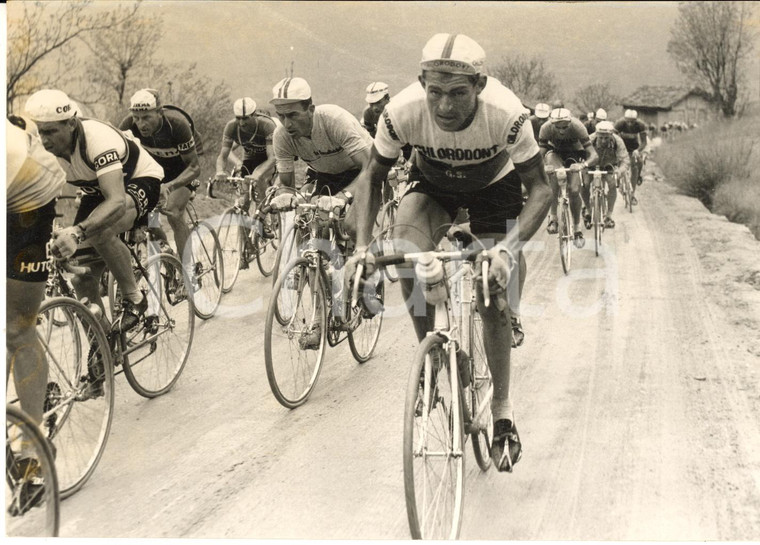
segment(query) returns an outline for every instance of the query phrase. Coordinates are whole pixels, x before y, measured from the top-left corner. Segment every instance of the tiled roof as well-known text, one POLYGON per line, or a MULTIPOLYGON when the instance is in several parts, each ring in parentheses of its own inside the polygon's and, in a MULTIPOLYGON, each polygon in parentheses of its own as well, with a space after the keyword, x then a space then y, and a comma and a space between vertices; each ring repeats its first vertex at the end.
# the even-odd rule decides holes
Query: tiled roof
POLYGON ((624 108, 646 109, 670 109, 678 102, 690 94, 695 93, 701 95, 705 94, 701 90, 678 86, 642 86, 635 91, 630 95, 622 100, 622 104, 624 108))

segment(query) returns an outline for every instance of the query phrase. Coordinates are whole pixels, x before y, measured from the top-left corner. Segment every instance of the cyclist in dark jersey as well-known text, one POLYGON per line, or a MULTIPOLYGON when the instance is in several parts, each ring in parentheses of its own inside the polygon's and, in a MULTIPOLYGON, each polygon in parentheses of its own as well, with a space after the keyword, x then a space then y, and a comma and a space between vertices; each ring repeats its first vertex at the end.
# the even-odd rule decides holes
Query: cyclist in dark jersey
POLYGON ((632 203, 637 205, 637 200, 635 196, 636 187, 641 184, 641 170, 644 164, 640 153, 646 148, 648 141, 647 134, 648 132, 647 127, 642 121, 638 120, 638 114, 636 110, 629 109, 624 112, 624 117, 615 122, 614 127, 624 142, 630 158, 631 169, 632 203))
POLYGON ((539 103, 535 105, 534 113, 529 117, 533 129, 535 140, 538 141, 540 130, 544 123, 548 120, 551 109, 549 105, 545 103, 539 103))
MULTIPOLYGON (((240 170, 241 176, 250 176, 257 198, 262 198, 266 188, 272 184, 276 172, 275 165, 275 157, 272 145, 273 134, 279 123, 266 114, 258 112, 256 103, 251 97, 244 97, 235 101, 233 108, 235 119, 229 121, 224 128, 220 152, 217 158, 215 182, 225 181, 227 177, 226 168, 233 146, 243 147, 243 158, 240 170)), ((246 197, 245 208, 250 204, 246 197)))
MULTIPOLYGON (((198 186, 200 167, 191 126, 185 115, 178 111, 162 107, 157 90, 143 89, 136 92, 130 99, 130 114, 123 119, 119 128, 132 134, 139 139, 143 147, 164 169, 164 177, 160 190, 159 207, 166 216, 173 231, 178 255, 182 256, 185 244, 189 236, 189 228, 185 220, 185 212, 187 204, 198 186)), ((165 240, 166 236, 160 228, 157 214, 150 227, 156 228, 159 238, 165 240)))

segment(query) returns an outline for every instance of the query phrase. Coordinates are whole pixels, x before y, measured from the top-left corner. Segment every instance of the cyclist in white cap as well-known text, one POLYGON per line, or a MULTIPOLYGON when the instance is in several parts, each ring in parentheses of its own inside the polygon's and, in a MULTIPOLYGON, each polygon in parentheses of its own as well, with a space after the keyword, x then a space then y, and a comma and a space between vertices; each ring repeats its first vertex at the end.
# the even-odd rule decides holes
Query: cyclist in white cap
POLYGON ((534 114, 530 118, 531 123, 536 141, 538 141, 539 133, 542 126, 548 119, 551 109, 549 105, 545 103, 537 103, 534 109, 534 114))
POLYGON ((51 237, 53 222, 55 218, 55 201, 65 184, 66 177, 56 158, 44 149, 39 139, 28 132, 6 120, 6 200, 7 222, 6 255, 6 384, 9 373, 13 371, 15 387, 22 408, 37 424, 41 424, 48 376, 48 363, 36 333, 37 315, 45 294, 45 287, 48 276, 46 246, 51 237))
POLYGON ((370 134, 374 138, 377 127, 377 123, 385 107, 390 100, 390 97, 388 85, 382 82, 372 82, 367 86, 365 100, 367 104, 364 109, 361 116, 361 124, 370 134))
MULTIPOLYGON (((612 217, 617 195, 617 186, 614 182, 616 173, 618 178, 628 175, 629 161, 624 142, 619 135, 615 132, 613 123, 604 119, 596 125, 596 131, 590 136, 591 142, 597 152, 599 166, 610 173, 603 177, 608 189, 607 196, 607 215, 604 219, 604 228, 615 228, 615 223, 612 217)), ((584 185, 581 189, 582 197, 585 203, 589 203, 590 195, 590 185, 584 185)))
MULTIPOLYGON (((138 142, 109 124, 93 119, 78 118, 73 104, 66 94, 58 90, 42 90, 33 94, 28 100, 25 107, 27 114, 37 125, 39 134, 45 149, 56 156, 66 175, 67 182, 79 188, 84 194, 76 214, 73 226, 64 228, 55 235, 50 248, 56 257, 70 257, 79 248, 92 247, 101 257, 115 277, 124 298, 121 326, 125 331, 134 327, 147 309, 147 299, 137 286, 131 263, 130 253, 118 235, 129 230, 145 217, 157 204, 164 172, 162 168, 142 147, 138 142)), ((74 277, 73 283, 79 298, 86 297, 104 310, 99 285, 103 265, 93 264, 91 275, 74 277)))
MULTIPOLYGON (((216 169, 215 182, 225 181, 227 177, 227 163, 231 160, 239 169, 239 175, 250 178, 254 189, 254 196, 259 199, 263 198, 266 188, 272 185, 276 172, 275 157, 273 147, 273 135, 279 123, 268 115, 257 110, 257 103, 250 97, 243 97, 235 101, 233 105, 234 118, 227 123, 223 131, 221 150, 216 161, 216 169), (242 163, 232 152, 233 148, 242 147, 243 151, 242 163)), ((250 204, 246 191, 244 207, 248 208, 250 204)))
MULTIPOLYGON (((400 203, 394 235, 420 250, 432 250, 441 239, 460 208, 468 208, 472 233, 494 245, 489 251, 491 260, 490 281, 497 303, 486 308, 479 296, 479 310, 483 318, 485 343, 494 384, 492 407, 494 422, 492 455, 499 470, 508 472, 521 456, 521 443, 516 429, 510 390, 510 352, 512 333, 510 312, 503 295, 508 288, 505 281, 511 253, 519 264, 512 275, 521 285, 525 277, 525 261, 520 249, 541 225, 553 197, 529 120, 529 112, 511 90, 482 72, 486 54, 474 40, 462 34, 435 34, 423 48, 419 80, 397 94, 386 107, 375 138, 370 161, 356 182, 356 210, 359 219, 357 241, 359 251, 349 266, 347 278, 372 237, 372 224, 379 208, 381 184, 405 143, 415 148, 415 164, 410 175, 412 186, 400 203), (528 190, 527 203, 522 203, 521 181, 528 190)), ((410 304, 409 308, 418 339, 422 340, 432 325, 432 308, 428 306, 428 316, 415 316, 413 310, 418 304, 410 304)), ((406 298, 421 296, 413 278, 402 278, 402 290, 406 298)), ((510 290, 510 307, 519 303, 519 289, 510 290)))
POLYGON ((644 162, 644 160, 641 154, 647 146, 648 140, 648 132, 646 124, 639 120, 637 111, 633 109, 627 109, 624 113, 624 117, 618 120, 614 123, 614 127, 625 143, 630 158, 631 168, 632 204, 638 204, 635 194, 637 186, 642 183, 641 172, 644 162))
MULTIPOLYGON (((187 117, 180 111, 171 107, 163 108, 157 90, 141 89, 130 98, 130 113, 121 122, 119 128, 130 133, 139 138, 142 146, 164 170, 164 174, 159 201, 161 212, 166 215, 173 232, 178 255, 183 257, 183 251, 190 232, 185 217, 185 211, 187 204, 197 188, 197 179, 200 175, 200 167, 193 130, 187 117)), ((157 236, 165 241, 166 236, 161 229, 157 218, 150 223, 155 228, 157 236)))

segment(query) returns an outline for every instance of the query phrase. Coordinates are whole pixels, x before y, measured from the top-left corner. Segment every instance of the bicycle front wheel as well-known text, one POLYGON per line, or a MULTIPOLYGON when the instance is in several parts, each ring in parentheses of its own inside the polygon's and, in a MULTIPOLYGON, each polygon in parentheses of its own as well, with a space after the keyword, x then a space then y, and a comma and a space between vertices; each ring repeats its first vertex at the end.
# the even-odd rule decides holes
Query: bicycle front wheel
POLYGON ((276 282, 267 313, 264 348, 267 377, 273 394, 280 404, 292 410, 305 403, 315 387, 322 365, 326 348, 327 326, 327 309, 325 288, 319 272, 313 268, 304 257, 290 262, 276 282), (288 321, 281 326, 275 316, 279 300, 287 303, 288 321))
MULTIPOLYGON (((275 286, 279 278, 283 276, 285 268, 297 257, 299 238, 298 231, 295 224, 291 224, 290 226, 282 236, 276 255, 274 267, 275 274, 273 276, 273 287, 275 286)), ((275 301, 274 315, 277 322, 281 325, 287 324, 290 318, 288 300, 289 293, 284 293, 277 295, 274 291, 271 299, 275 301)))
POLYGON ((6 486, 5 503, 6 509, 5 528, 7 537, 57 537, 60 523, 60 492, 53 456, 47 441, 38 427, 27 414, 15 406, 6 405, 6 486))
POLYGON ((45 351, 48 367, 48 379, 42 426, 43 431, 56 447, 56 467, 62 499, 68 497, 80 489, 92 475, 104 451, 109 434, 113 415, 114 395, 113 363, 108 340, 96 317, 81 302, 68 298, 53 298, 43 302, 38 317, 37 334, 45 351), (49 323, 63 315, 68 317, 66 326, 50 329, 49 323))
POLYGON ((224 278, 224 260, 220 242, 213 228, 207 222, 201 221, 191 231, 185 251, 190 254, 183 257, 183 261, 192 276, 191 282, 194 290, 193 300, 195 312, 198 317, 205 320, 211 318, 215 313, 219 305, 222 294, 222 285, 224 278))
POLYGON ((493 395, 492 379, 486 355, 484 343, 482 318, 474 305, 470 312, 470 345, 469 350, 471 370, 471 382, 470 386, 471 404, 472 409, 471 436, 473 452, 477 463, 482 471, 487 471, 492 465, 490 452, 493 435, 493 416, 491 410, 491 402, 493 395))
POLYGON ((601 197, 596 193, 593 199, 593 222, 594 226, 595 248, 595 255, 598 256, 601 243, 602 231, 602 222, 601 197))
POLYGON ((571 260, 573 240, 573 235, 570 212, 567 204, 564 203, 560 205, 560 211, 559 232, 558 236, 561 262, 564 274, 568 274, 571 267, 571 260))
POLYGON ((274 212, 264 215, 263 221, 252 230, 253 234, 253 247, 256 254, 256 262, 262 275, 266 277, 271 276, 274 269, 277 258, 277 249, 279 245, 280 235, 280 215, 274 212))
MULTIPOLYGON (((382 215, 381 232, 383 232, 381 240, 383 253, 389 255, 395 252, 393 239, 394 235, 393 225, 395 224, 398 205, 396 201, 390 201, 383 207, 382 215)), ((395 264, 384 268, 384 275, 392 282, 396 282, 399 278, 397 269, 395 264)))
MULTIPOLYGON (((374 315, 368 312, 361 303, 358 309, 353 309, 352 313, 359 313, 359 316, 352 316, 352 319, 357 319, 358 323, 354 329, 350 329, 348 333, 349 346, 352 354, 358 363, 364 363, 370 359, 373 353, 379 338, 383 319, 383 313, 382 311, 374 315)), ((375 294, 365 292, 362 296, 366 299, 377 299, 371 303, 381 303, 384 299, 384 284, 382 280, 377 284, 377 289, 375 294)))
POLYGON ((404 421, 403 463, 406 505, 410 531, 413 539, 457 539, 461 528, 464 493, 464 442, 462 409, 458 391, 453 391, 448 354, 444 347, 445 339, 437 335, 428 335, 422 342, 417 350, 410 374, 407 388, 404 421))
POLYGON ((191 293, 192 285, 177 258, 169 254, 159 254, 150 258, 145 266, 145 275, 141 274, 138 286, 148 298, 148 307, 144 321, 132 331, 121 332, 120 345, 122 364, 127 381, 137 393, 145 397, 152 398, 166 393, 173 387, 185 367, 193 341, 195 314, 191 293))
POLYGON ((222 292, 226 293, 230 291, 234 285, 239 275, 241 260, 243 256, 245 229, 242 214, 237 213, 234 208, 229 208, 222 215, 217 230, 218 238, 221 246, 223 258, 223 273, 222 292))

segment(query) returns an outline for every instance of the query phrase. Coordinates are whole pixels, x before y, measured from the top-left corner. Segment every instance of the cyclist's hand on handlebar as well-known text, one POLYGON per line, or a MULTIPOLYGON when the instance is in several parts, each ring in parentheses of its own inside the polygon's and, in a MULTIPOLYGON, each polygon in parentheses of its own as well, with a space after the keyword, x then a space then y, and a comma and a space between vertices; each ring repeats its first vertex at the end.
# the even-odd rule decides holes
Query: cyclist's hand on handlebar
POLYGON ((223 182, 227 181, 228 177, 228 175, 227 174, 223 172, 219 172, 214 176, 213 181, 215 183, 223 182))
POLYGON ((478 267, 477 270, 481 272, 481 264, 483 259, 488 259, 490 265, 488 269, 488 283, 491 300, 496 302, 497 309, 501 311, 506 310, 507 304, 507 286, 514 262, 514 258, 511 253, 507 251, 501 246, 496 246, 486 252, 486 256, 479 257, 477 263, 478 267))
POLYGON ((578 172, 584 170, 585 166, 583 163, 574 163, 569 167, 571 171, 578 172))
POLYGON ((50 243, 50 252, 55 258, 64 259, 71 257, 76 252, 79 241, 80 231, 78 227, 71 226, 62 229, 53 233, 53 237, 50 243))
POLYGON ((319 209, 326 212, 334 211, 336 209, 340 210, 345 207, 348 202, 347 198, 341 198, 342 194, 338 194, 339 196, 319 196, 316 203, 319 209))
POLYGON ((631 155, 631 156, 634 161, 638 161, 640 158, 640 154, 639 150, 634 150, 631 155))

